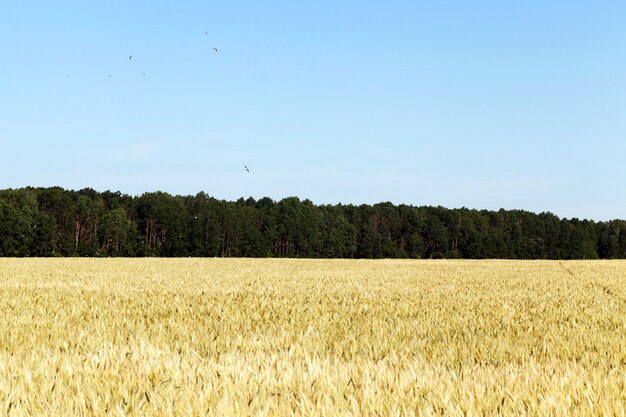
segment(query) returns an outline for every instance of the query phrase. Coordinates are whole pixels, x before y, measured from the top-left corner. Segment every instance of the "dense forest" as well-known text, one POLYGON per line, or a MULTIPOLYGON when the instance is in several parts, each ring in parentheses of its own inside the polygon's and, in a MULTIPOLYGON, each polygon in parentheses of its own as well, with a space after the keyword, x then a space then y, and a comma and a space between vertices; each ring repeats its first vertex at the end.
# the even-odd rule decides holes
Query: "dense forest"
POLYGON ((590 220, 562 219, 551 213, 537 214, 519 210, 490 211, 382 203, 373 205, 317 205, 292 196, 281 200, 242 198, 235 202, 219 200, 201 192, 194 196, 175 196, 162 192, 146 193, 138 197, 110 191, 100 192, 87 188, 76 192, 59 188, 29 188, 0 190, 0 256, 22 257, 31 256, 88 256, 237 257, 377 258, 473 258, 564 259, 626 258, 626 221, 595 222, 590 220))

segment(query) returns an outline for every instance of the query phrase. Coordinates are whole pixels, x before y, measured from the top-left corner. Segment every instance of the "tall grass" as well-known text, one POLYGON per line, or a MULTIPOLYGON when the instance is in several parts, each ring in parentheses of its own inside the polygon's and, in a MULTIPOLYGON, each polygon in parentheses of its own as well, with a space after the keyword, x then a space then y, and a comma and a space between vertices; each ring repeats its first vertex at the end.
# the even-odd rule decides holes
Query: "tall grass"
POLYGON ((0 259, 0 415, 22 416, 31 415, 277 416, 534 415, 626 415, 626 261, 412 261, 156 259, 0 259))

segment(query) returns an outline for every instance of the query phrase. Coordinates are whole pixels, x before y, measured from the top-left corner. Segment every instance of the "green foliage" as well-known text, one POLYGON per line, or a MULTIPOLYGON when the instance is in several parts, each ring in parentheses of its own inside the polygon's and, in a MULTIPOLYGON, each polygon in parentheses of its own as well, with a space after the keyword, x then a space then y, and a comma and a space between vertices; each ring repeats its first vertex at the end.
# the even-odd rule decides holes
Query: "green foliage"
POLYGON ((89 188, 78 191, 65 190, 59 187, 45 188, 29 188, 0 191, 0 256, 88 256, 247 257, 368 258, 465 258, 568 259, 626 258, 626 221, 597 222, 575 219, 561 219, 550 213, 536 214, 519 210, 480 211, 463 208, 396 206, 388 202, 371 205, 315 205, 310 201, 291 196, 277 202, 267 197, 258 200, 241 198, 235 202, 218 200, 202 192, 194 196, 175 196, 161 192, 148 193, 134 197, 111 191, 99 192, 89 188))
POLYGON ((23 211, 4 202, 0 202, 0 256, 7 256, 14 257, 27 256, 29 253, 29 246, 32 236, 29 218, 23 211))
POLYGON ((124 209, 120 207, 110 211, 104 216, 102 224, 102 253, 111 256, 130 256, 134 255, 133 245, 133 241, 130 237, 134 236, 135 230, 135 225, 129 219, 124 209))

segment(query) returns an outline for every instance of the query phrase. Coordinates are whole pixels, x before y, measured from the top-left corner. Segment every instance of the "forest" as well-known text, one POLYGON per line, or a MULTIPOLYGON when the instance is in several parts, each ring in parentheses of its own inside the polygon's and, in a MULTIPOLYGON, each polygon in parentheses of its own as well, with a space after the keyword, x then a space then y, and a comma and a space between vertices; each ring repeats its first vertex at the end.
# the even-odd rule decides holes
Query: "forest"
POLYGON ((495 211, 425 206, 397 205, 387 202, 371 205, 319 205, 293 196, 276 201, 266 197, 258 200, 251 198, 228 201, 217 199, 201 192, 193 196, 172 195, 164 192, 151 192, 136 196, 110 191, 99 192, 89 188, 76 191, 58 187, 0 190, 0 257, 71 257, 280 257, 303 258, 440 258, 567 259, 626 258, 626 220, 598 221, 561 218, 547 211, 539 214, 521 210, 503 210, 495 211))

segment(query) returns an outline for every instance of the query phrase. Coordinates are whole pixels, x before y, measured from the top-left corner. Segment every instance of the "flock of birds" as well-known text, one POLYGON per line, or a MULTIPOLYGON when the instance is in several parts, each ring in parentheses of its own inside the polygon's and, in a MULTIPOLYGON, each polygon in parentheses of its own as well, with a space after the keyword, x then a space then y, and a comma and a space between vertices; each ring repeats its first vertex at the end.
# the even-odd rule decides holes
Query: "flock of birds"
MULTIPOLYGON (((218 48, 214 46, 210 48, 216 53, 218 52, 218 48)), ((245 165, 243 165, 244 168, 247 173, 251 173, 250 172, 249 168, 245 165)), ((128 56, 128 60, 131 61, 133 57, 133 55, 132 54, 128 56)), ((146 76, 146 72, 142 72, 142 76, 146 76)), ((108 74, 108 78, 112 78, 112 74, 108 74)), ((205 32, 205 36, 208 36, 208 32, 206 30, 205 32)), ((69 74, 70 73, 66 74, 66 77, 69 78, 69 74)))
MULTIPOLYGON (((217 53, 218 51, 217 47, 213 46, 211 49, 215 52, 217 53)), ((132 60, 133 56, 131 53, 128 58, 129 61, 132 60)), ((208 36, 208 32, 206 30, 205 32, 205 36, 208 36)), ((141 73, 143 74, 141 75, 146 76, 146 73, 144 72, 141 73)), ((108 74, 108 77, 112 77, 112 74, 108 74)), ((66 77, 69 78, 69 73, 68 74, 67 72, 66 77)))

